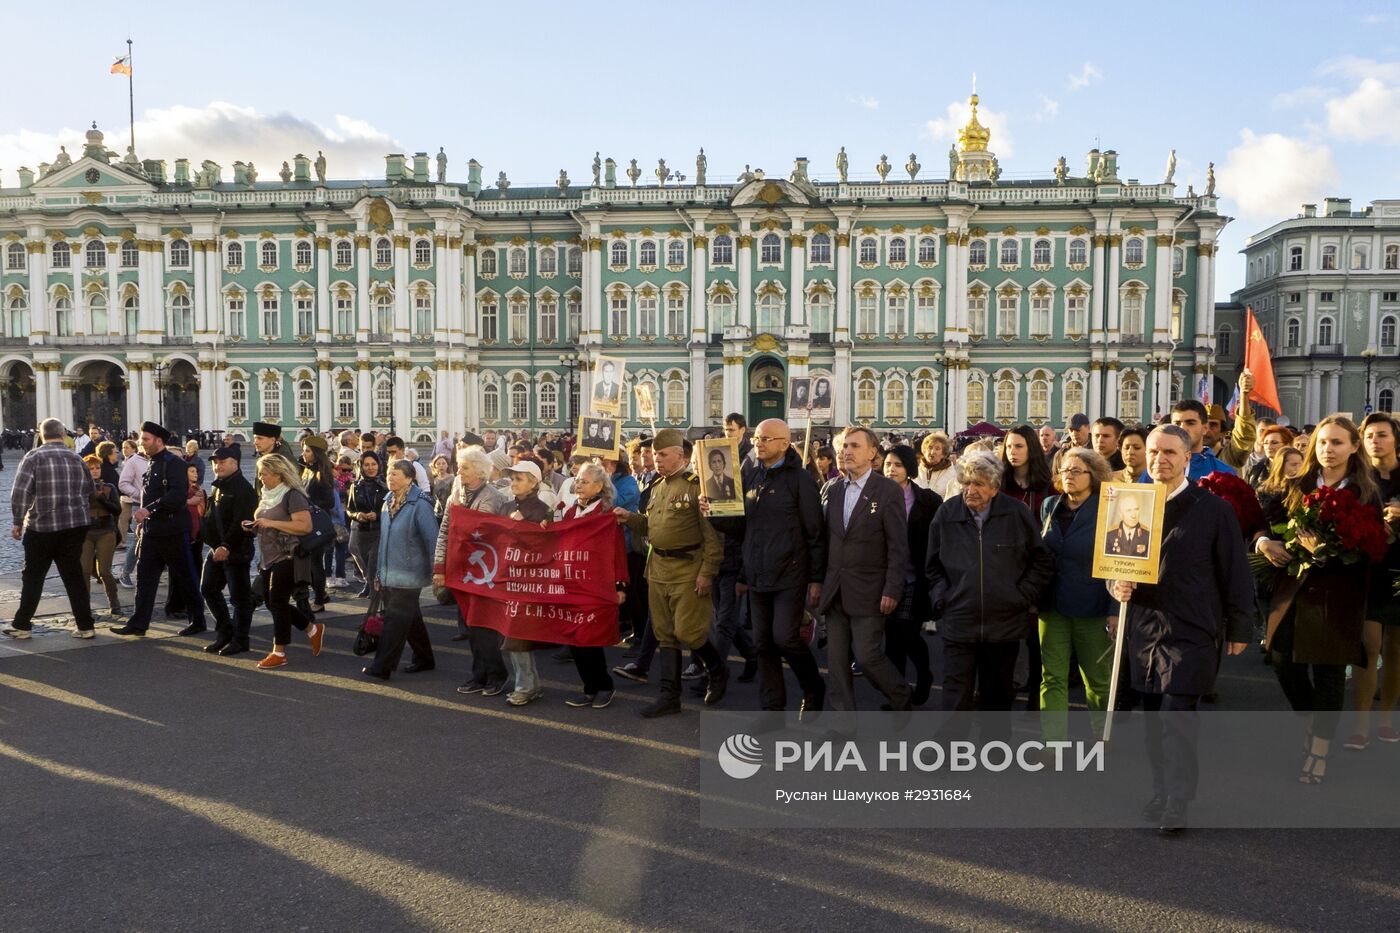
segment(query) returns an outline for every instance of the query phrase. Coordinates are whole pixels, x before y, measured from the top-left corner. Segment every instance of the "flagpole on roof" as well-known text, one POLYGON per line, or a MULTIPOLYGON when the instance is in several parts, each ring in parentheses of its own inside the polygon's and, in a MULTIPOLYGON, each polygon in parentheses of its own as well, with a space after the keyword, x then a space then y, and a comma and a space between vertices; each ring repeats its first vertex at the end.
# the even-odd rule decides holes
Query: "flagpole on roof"
POLYGON ((127 43, 128 47, 127 66, 127 73, 129 85, 129 107, 130 129, 130 144, 132 153, 135 154, 134 127, 134 95, 132 59, 132 40, 128 38, 127 43))

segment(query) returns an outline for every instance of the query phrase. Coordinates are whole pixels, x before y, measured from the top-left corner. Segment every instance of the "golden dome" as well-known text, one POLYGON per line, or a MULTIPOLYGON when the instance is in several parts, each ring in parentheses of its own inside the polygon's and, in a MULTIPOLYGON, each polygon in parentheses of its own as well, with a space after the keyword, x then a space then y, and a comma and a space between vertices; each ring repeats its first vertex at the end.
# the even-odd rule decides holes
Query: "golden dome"
POLYGON ((973 93, 970 97, 971 115, 967 124, 959 131, 958 138, 960 150, 964 152, 980 152, 987 151, 990 139, 990 131, 979 122, 977 116, 977 110, 979 99, 977 94, 973 93))

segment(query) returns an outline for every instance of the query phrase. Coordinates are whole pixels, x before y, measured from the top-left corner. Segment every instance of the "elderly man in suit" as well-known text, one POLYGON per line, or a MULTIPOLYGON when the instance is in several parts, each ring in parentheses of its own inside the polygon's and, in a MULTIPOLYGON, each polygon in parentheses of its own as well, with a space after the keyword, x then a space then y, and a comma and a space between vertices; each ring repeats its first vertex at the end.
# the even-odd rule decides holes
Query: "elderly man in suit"
POLYGON ((910 687, 882 650, 886 618, 902 598, 909 551, 903 493, 898 484, 872 471, 879 440, 869 428, 851 426, 840 435, 838 459, 843 476, 829 481, 821 493, 827 529, 827 564, 818 611, 827 615, 830 707, 834 710, 855 710, 851 655, 855 656, 868 680, 886 696, 890 709, 910 709, 910 687))

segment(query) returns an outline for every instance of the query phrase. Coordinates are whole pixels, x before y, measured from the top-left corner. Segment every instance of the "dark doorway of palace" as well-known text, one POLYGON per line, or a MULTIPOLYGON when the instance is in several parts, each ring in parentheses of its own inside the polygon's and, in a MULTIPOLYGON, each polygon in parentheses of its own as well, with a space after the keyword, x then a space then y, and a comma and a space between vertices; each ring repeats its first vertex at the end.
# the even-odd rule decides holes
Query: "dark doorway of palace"
POLYGON ((160 413, 165 427, 175 433, 184 435, 208 426, 199 424, 199 403, 200 381, 194 368, 187 360, 175 360, 162 375, 163 386, 159 388, 163 395, 163 405, 160 413))
POLYGON ((748 382, 748 419, 751 430, 766 418, 785 418, 786 381, 785 369, 780 361, 769 356, 760 356, 750 364, 748 382))
POLYGON ((0 411, 4 429, 21 431, 35 428, 37 423, 36 386, 34 373, 26 363, 14 360, 6 369, 0 369, 0 411))
POLYGON ((73 390, 73 419, 69 424, 79 431, 92 423, 113 434, 120 434, 129 430, 126 409, 126 381, 120 366, 108 361, 97 360, 82 364, 76 375, 77 383, 73 390))

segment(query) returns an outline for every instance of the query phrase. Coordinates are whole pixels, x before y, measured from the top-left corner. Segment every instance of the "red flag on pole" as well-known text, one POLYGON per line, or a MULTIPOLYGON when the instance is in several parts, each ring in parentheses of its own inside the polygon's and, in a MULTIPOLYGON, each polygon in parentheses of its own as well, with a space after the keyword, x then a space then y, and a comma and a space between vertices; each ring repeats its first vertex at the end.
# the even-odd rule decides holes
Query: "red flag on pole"
POLYGON ((1251 308, 1247 308, 1245 358, 1245 366, 1254 376, 1254 385, 1249 400, 1260 403, 1278 413, 1282 412, 1269 350, 1261 330, 1251 308))

